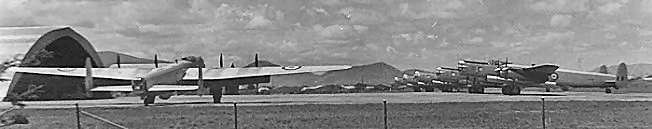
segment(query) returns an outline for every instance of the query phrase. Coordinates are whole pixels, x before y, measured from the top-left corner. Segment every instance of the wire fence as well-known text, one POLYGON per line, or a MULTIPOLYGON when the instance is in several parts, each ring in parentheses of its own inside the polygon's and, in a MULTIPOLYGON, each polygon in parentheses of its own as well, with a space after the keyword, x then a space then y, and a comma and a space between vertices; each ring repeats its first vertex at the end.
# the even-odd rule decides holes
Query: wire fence
MULTIPOLYGON (((82 129, 82 120, 81 120, 84 116, 107 124, 115 128, 125 129, 129 128, 127 127, 100 116, 83 110, 79 105, 80 104, 75 104, 75 113, 77 125, 77 129, 82 129)), ((389 109, 387 100, 383 99, 381 103, 382 105, 382 115, 383 113, 382 119, 383 125, 382 123, 382 128, 386 129, 391 128, 390 122, 391 120, 389 115, 391 115, 389 109)), ((232 119, 234 129, 238 129, 240 124, 238 120, 240 119, 238 113, 239 115, 238 108, 238 103, 234 102, 232 105, 232 119)), ((542 97, 540 100, 541 108, 541 128, 546 129, 546 113, 545 98, 542 97)), ((10 109, 0 113, 0 117, 1 116, 14 109, 10 109)))

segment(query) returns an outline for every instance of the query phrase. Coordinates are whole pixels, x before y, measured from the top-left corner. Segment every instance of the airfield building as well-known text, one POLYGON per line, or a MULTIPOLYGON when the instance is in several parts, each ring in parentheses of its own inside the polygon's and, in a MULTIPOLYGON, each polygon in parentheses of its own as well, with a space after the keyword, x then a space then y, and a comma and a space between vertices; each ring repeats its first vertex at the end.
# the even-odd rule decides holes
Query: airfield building
MULTIPOLYGON (((47 26, 45 27, 6 27, 0 28, 0 58, 7 63, 2 65, 16 65, 22 67, 49 67, 72 68, 79 68, 84 67, 86 57, 91 59, 93 67, 102 67, 102 62, 96 51, 86 38, 69 27, 63 26, 47 26)), ((17 73, 12 78, 11 84, 0 87, 0 92, 3 96, 19 94, 30 89, 44 84, 43 89, 34 94, 39 96, 28 96, 33 98, 66 99, 82 98, 81 94, 83 90, 83 86, 82 79, 80 79, 79 85, 68 85, 67 80, 63 77, 50 77, 34 74, 23 74, 17 73), (57 81, 67 85, 47 84, 43 83, 49 80, 59 80, 57 81)), ((77 83, 73 78, 72 82, 77 83)))
MULTIPOLYGON (((68 26, 41 26, 39 27, 0 27, 0 61, 5 62, 4 66, 11 65, 22 67, 45 67, 68 68, 84 68, 86 58, 90 58, 92 66, 96 68, 109 66, 103 63, 102 59, 96 50, 86 38, 68 26)), ((0 97, 5 97, 23 93, 36 87, 43 86, 33 95, 26 99, 44 100, 51 99, 78 99, 87 98, 84 85, 84 79, 80 78, 56 76, 50 76, 35 74, 27 74, 17 73, 12 76, 12 81, 0 83, 0 97)), ((93 79, 98 83, 105 84, 128 85, 128 83, 105 79, 93 79)), ((237 94, 237 86, 226 87, 227 90, 225 94, 237 94)), ((6 75, 8 73, 0 73, 6 75)))

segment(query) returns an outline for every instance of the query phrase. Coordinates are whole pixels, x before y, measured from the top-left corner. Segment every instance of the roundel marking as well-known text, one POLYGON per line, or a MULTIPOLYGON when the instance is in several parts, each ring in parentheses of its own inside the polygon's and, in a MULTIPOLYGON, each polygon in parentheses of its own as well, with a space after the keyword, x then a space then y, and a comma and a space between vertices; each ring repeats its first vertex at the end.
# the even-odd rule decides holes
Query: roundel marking
POLYGON ((282 68, 282 69, 287 70, 296 70, 302 68, 302 66, 285 66, 283 67, 282 68))
POLYGON ((553 73, 549 75, 549 80, 554 81, 556 81, 559 77, 557 73, 553 73))

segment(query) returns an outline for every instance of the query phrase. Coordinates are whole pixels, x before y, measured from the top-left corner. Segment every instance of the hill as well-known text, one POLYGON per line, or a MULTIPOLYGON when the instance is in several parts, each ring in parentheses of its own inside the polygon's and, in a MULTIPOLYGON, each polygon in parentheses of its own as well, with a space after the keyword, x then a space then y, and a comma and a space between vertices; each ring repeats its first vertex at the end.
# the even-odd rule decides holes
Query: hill
MULTIPOLYGON (((113 64, 116 64, 117 62, 116 55, 120 55, 120 60, 121 64, 150 64, 154 63, 154 60, 152 59, 142 58, 129 55, 121 53, 110 51, 99 51, 98 54, 103 63, 104 66, 107 67, 113 64)), ((159 63, 172 63, 172 62, 164 60, 160 60, 159 58, 159 63)))
MULTIPOLYGON (((259 60, 259 67, 278 67, 282 65, 275 64, 271 62, 264 60, 259 60)), ((246 67, 244 68, 249 67, 255 67, 255 62, 253 62, 249 64, 243 67, 246 67)))
POLYGON ((376 63, 365 65, 353 66, 351 69, 335 71, 331 71, 319 74, 309 73, 290 75, 272 76, 270 85, 275 86, 310 86, 326 84, 354 84, 358 83, 373 84, 383 84, 388 85, 393 83, 393 77, 400 76, 402 75, 402 72, 394 67, 382 62, 378 62, 380 63, 376 63))
MULTIPOLYGON (((639 77, 646 77, 644 76, 652 75, 652 64, 627 64, 628 73, 630 76, 639 77)), ((608 73, 612 74, 616 73, 616 70, 618 66, 618 64, 614 64, 616 65, 609 65, 607 68, 608 73)), ((599 69, 599 67, 596 68, 590 71, 594 72, 597 72, 599 69)))

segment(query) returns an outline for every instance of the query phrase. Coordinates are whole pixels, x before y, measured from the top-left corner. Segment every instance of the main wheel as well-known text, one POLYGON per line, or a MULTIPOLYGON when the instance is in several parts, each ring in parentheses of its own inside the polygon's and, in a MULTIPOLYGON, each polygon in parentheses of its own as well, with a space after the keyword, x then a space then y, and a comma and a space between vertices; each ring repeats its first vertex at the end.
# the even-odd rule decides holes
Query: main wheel
POLYGON ((485 87, 481 86, 474 85, 469 88, 469 93, 476 93, 480 94, 484 93, 484 88, 485 87))
POLYGON ((148 104, 153 104, 155 101, 155 97, 157 96, 153 95, 147 95, 144 100, 145 107, 146 106, 150 105, 148 104))
POLYGON ((516 95, 520 94, 521 88, 517 86, 507 86, 502 88, 502 93, 505 95, 516 95))
POLYGON ((211 93, 213 98, 213 102, 216 103, 221 103, 222 93, 222 87, 211 87, 210 90, 211 93))
POLYGON ((515 86, 512 88, 512 95, 519 95, 521 91, 521 87, 515 86))
POLYGON ((511 86, 504 86, 506 87, 502 87, 501 90, 502 94, 507 95, 509 95, 511 90, 511 86))
POLYGON ((612 93, 612 92, 611 88, 605 88, 605 93, 612 93))
POLYGON ((452 86, 448 85, 442 85, 440 89, 442 92, 452 92, 453 91, 452 86))
POLYGON ((426 92, 434 92, 434 86, 430 85, 424 87, 426 92))
POLYGON ((413 89, 414 92, 421 92, 422 91, 420 86, 414 86, 413 89))

